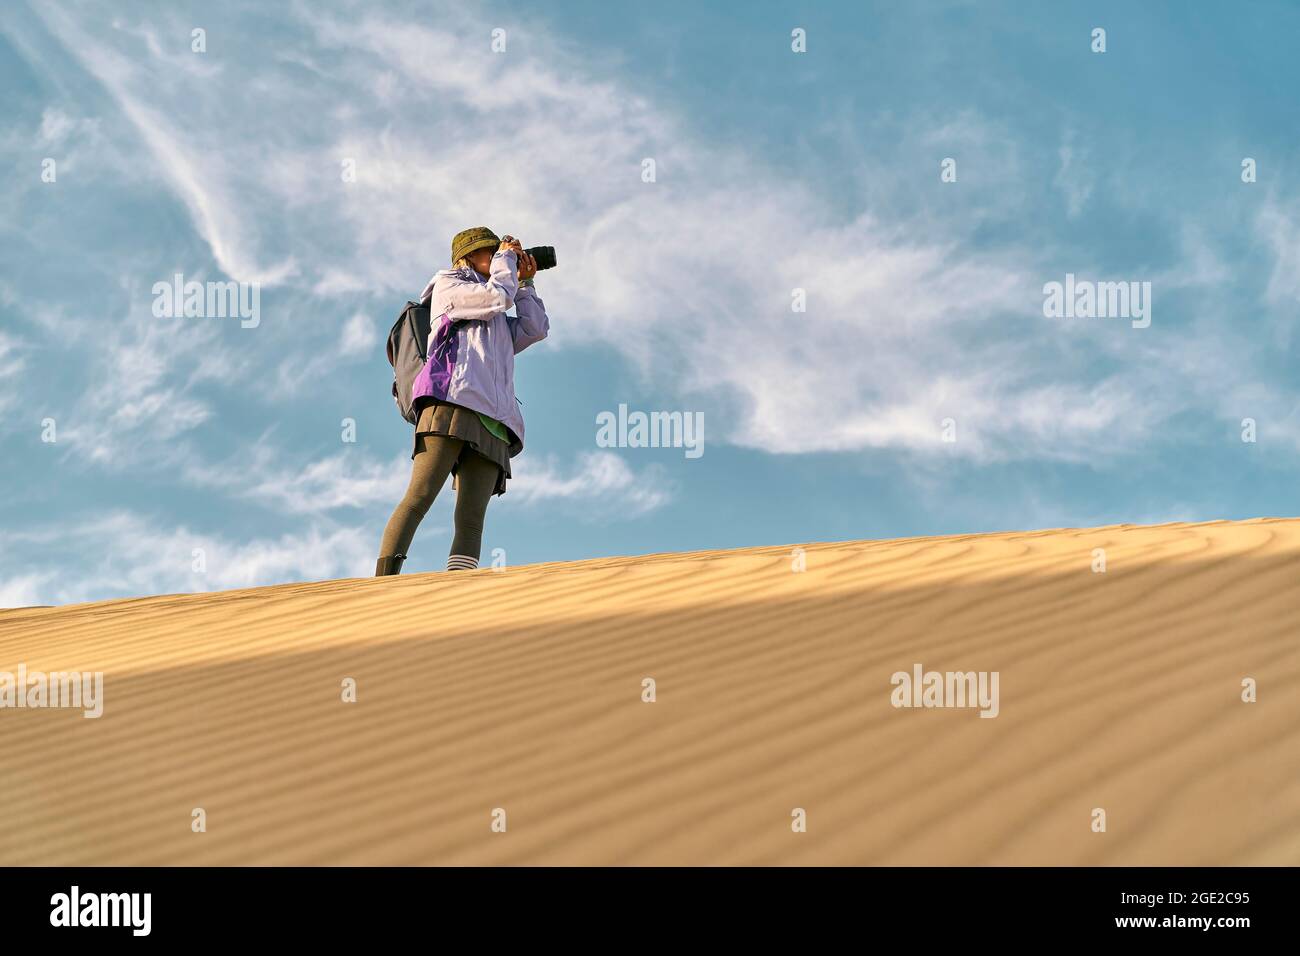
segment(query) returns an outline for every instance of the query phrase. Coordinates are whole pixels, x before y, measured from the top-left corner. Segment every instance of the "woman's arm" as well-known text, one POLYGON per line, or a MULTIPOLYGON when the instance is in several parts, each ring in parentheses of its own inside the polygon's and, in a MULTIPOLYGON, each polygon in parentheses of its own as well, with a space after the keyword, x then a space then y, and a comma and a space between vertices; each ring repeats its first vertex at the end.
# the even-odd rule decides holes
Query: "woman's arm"
POLYGON ((510 249, 496 251, 491 261, 489 278, 485 284, 462 279, 454 275, 441 275, 436 279, 432 295, 436 303, 436 314, 446 313, 451 321, 484 321, 510 309, 518 290, 515 250, 510 249))
POLYGON ((521 286, 515 299, 517 317, 507 317, 514 344, 514 352, 517 354, 529 346, 546 338, 549 330, 549 320, 542 300, 537 296, 533 286, 521 286))

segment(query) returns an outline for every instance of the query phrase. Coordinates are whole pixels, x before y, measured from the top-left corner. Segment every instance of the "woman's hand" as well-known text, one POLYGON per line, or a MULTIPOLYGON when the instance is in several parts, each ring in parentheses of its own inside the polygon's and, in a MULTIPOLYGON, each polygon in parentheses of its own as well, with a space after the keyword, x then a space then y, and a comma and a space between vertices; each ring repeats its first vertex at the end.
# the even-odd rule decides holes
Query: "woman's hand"
POLYGON ((525 251, 518 253, 518 278, 520 282, 533 278, 537 271, 536 259, 525 251))
POLYGON ((508 235, 503 237, 498 251, 513 249, 517 256, 517 277, 520 282, 534 277, 537 271, 536 261, 534 257, 523 251, 519 240, 508 235))

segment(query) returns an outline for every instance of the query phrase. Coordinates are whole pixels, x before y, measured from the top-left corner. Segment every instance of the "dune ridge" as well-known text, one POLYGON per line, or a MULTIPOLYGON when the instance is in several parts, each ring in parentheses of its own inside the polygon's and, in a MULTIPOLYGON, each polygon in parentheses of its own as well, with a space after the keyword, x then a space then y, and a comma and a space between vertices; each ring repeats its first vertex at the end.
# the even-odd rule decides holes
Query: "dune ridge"
POLYGON ((1300 519, 1271 518, 765 547, 322 582, 0 612, 0 671, 103 671, 105 715, 96 721, 71 710, 0 708, 0 864, 1300 864, 1300 519), (998 671, 1001 697, 997 718, 983 720, 973 708, 894 708, 890 675, 919 665, 934 671, 998 671), (1258 682, 1258 702, 1242 702, 1242 679, 1258 682), (191 810, 206 811, 207 832, 191 832, 191 810), (356 680, 357 703, 341 701, 343 679, 356 680), (492 832, 493 809, 505 809, 507 832, 492 832), (806 811, 807 832, 791 831, 794 808, 806 811), (1106 832, 1092 832, 1093 808, 1105 809, 1106 832), (655 680, 656 701, 642 702, 643 679, 655 680), (1105 549, 1106 572, 1093 572, 1096 548, 1105 549))

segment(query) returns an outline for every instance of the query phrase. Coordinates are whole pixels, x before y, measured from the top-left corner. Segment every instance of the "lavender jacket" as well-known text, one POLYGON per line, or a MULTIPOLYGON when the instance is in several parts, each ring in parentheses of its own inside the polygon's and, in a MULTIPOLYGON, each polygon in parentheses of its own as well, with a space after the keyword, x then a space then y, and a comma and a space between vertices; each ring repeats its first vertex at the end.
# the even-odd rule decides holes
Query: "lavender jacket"
POLYGON ((432 318, 426 365, 412 385, 412 399, 427 396, 461 405, 502 422, 518 439, 510 445, 513 456, 523 449, 524 423, 514 391, 514 355, 547 336, 550 324, 543 303, 532 287, 517 284, 517 255, 512 249, 494 253, 486 280, 471 268, 442 270, 433 275, 421 296, 421 303, 428 301, 432 318), (513 305, 518 317, 505 314, 513 305))

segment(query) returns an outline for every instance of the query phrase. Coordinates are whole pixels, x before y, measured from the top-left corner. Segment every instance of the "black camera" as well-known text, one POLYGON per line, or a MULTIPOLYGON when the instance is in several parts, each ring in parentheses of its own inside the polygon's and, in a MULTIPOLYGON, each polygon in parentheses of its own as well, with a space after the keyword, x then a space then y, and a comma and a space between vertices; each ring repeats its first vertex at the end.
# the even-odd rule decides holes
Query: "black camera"
POLYGON ((534 258, 537 270, 539 271, 555 267, 557 263, 555 251, 554 247, 548 246, 540 246, 523 249, 523 251, 534 258))

